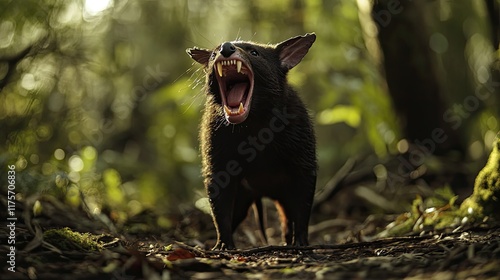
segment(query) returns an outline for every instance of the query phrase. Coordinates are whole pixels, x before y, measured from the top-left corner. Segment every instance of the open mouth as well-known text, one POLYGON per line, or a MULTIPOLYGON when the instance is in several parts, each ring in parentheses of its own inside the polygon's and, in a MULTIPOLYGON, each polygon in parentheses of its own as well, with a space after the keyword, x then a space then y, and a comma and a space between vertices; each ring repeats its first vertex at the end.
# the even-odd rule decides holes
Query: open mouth
POLYGON ((254 83, 253 71, 249 65, 242 60, 236 58, 234 59, 220 59, 215 62, 214 69, 219 86, 226 120, 233 124, 237 124, 243 122, 248 116, 250 108, 250 103, 253 91, 254 83))

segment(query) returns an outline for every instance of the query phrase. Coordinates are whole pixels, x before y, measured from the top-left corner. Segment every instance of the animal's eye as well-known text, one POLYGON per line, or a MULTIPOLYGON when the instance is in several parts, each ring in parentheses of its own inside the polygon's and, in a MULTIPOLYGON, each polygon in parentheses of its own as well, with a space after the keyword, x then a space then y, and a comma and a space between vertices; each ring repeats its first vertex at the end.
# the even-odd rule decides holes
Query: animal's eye
POLYGON ((259 56, 259 53, 255 50, 250 50, 250 52, 249 53, 254 56, 259 56))
POLYGON ((210 58, 212 60, 214 60, 216 56, 216 53, 214 52, 212 52, 210 58))

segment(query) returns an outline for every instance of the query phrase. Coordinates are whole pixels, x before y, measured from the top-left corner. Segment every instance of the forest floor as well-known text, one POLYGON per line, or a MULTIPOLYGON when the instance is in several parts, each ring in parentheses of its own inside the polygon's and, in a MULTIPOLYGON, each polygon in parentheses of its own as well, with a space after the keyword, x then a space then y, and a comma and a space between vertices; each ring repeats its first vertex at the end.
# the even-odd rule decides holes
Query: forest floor
MULTIPOLYGON (((352 240, 344 243, 317 245, 299 248, 276 246, 252 247, 248 249, 229 251, 213 251, 202 249, 207 246, 193 239, 185 243, 177 242, 175 232, 164 233, 120 234, 109 232, 110 225, 104 226, 103 220, 96 221, 81 211, 71 209, 54 199, 45 197, 40 200, 44 212, 33 219, 32 209, 19 202, 16 209, 19 214, 15 230, 15 272, 8 271, 10 264, 4 260, 1 279, 115 279, 119 280, 150 279, 354 279, 498 279, 500 272, 500 226, 482 225, 447 233, 387 238, 359 241, 352 240)), ((3 226, 0 230, 2 252, 9 252, 9 246, 6 241, 11 229, 3 226)), ((204 213, 194 211, 189 220, 194 223, 210 223, 210 218, 204 213)), ((141 220, 141 224, 152 218, 152 213, 145 213, 141 220)), ((1 205, 5 207, 6 197, 1 195, 1 205)), ((201 225, 197 224, 191 227, 200 229, 201 225)), ((318 244, 314 239, 310 243, 318 244)))

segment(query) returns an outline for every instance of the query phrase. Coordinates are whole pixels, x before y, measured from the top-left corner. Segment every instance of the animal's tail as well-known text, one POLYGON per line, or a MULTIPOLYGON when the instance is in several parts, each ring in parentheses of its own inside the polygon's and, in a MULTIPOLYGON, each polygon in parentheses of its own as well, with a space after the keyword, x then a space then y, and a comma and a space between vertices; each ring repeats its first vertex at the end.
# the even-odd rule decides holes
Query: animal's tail
POLYGON ((257 198, 254 202, 254 210, 256 222, 258 223, 261 233, 261 237, 264 244, 267 244, 267 236, 265 230, 265 224, 266 224, 263 206, 262 202, 262 198, 257 198))

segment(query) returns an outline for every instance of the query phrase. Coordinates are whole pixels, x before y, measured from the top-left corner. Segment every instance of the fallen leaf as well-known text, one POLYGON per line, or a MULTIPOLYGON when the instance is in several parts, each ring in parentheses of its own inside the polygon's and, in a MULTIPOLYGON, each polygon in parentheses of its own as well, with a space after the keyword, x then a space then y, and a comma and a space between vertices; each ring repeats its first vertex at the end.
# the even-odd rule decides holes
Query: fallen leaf
POLYGON ((191 252, 185 249, 181 248, 177 248, 171 253, 167 256, 167 260, 172 261, 178 260, 181 259, 191 259, 195 257, 195 255, 191 252))

